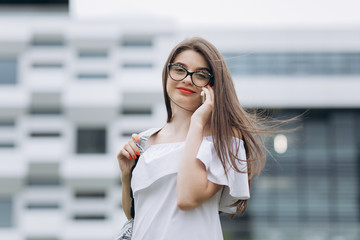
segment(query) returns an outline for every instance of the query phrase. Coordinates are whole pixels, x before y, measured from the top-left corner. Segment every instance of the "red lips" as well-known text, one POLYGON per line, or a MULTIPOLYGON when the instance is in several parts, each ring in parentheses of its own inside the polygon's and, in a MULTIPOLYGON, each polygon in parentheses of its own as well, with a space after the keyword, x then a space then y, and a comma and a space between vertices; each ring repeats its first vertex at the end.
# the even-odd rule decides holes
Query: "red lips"
POLYGON ((187 88, 181 87, 177 88, 179 91, 185 94, 191 94, 196 92, 192 90, 187 88))

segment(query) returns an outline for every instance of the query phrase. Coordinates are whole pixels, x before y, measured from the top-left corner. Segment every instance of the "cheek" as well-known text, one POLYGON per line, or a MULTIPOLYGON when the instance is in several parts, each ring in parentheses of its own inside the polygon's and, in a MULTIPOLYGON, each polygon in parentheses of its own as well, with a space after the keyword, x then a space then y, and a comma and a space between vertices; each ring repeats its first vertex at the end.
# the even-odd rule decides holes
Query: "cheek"
POLYGON ((169 78, 166 83, 166 89, 168 95, 169 93, 170 88, 171 90, 171 84, 169 82, 169 78))
POLYGON ((168 93, 174 91, 174 90, 176 87, 177 82, 173 81, 169 79, 167 79, 166 88, 168 93))

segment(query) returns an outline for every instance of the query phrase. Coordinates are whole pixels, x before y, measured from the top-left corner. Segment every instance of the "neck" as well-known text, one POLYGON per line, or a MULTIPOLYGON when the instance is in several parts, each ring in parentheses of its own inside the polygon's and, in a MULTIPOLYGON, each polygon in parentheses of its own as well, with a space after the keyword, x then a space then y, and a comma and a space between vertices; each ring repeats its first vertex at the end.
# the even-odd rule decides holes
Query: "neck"
POLYGON ((191 111, 185 107, 184 107, 170 99, 172 114, 171 120, 164 126, 160 134, 161 135, 165 136, 168 138, 180 140, 178 139, 185 139, 187 135, 190 125, 191 117, 194 111, 191 111))
POLYGON ((172 117, 170 122, 168 123, 174 128, 174 132, 178 131, 179 130, 186 133, 190 126, 191 117, 194 111, 191 111, 176 104, 177 103, 172 102, 172 117))
MULTIPOLYGON (((171 101, 172 116, 171 121, 167 123, 163 129, 163 133, 165 133, 176 138, 186 138, 188 131, 190 127, 191 119, 192 114, 193 115, 194 111, 180 105, 170 99, 171 101)), ((209 135, 210 126, 211 125, 207 124, 204 130, 207 130, 203 132, 207 135, 209 135)))

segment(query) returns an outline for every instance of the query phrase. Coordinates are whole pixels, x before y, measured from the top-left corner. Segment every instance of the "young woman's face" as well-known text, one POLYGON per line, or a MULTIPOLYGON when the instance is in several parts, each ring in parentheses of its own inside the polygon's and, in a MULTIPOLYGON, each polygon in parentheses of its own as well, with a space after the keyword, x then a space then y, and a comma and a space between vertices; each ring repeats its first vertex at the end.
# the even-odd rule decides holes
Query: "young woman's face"
MULTIPOLYGON (((170 101, 172 101, 184 108, 189 110, 194 111, 201 105, 201 98, 200 94, 203 89, 194 85, 189 74, 184 80, 178 81, 174 81, 168 73, 167 80, 167 92, 170 98, 170 101)), ((197 71, 203 71, 210 72, 210 68, 207 62, 203 56, 199 53, 195 51, 191 50, 185 50, 177 55, 172 63, 178 64, 180 65, 190 72, 197 71)))

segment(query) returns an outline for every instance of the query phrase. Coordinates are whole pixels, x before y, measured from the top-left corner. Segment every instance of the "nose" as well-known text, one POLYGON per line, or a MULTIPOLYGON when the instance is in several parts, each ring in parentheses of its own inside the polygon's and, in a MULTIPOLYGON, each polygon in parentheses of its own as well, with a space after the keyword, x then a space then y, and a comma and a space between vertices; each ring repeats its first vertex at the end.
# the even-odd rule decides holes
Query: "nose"
POLYGON ((189 74, 182 80, 185 82, 189 84, 193 84, 192 83, 191 75, 189 74))

